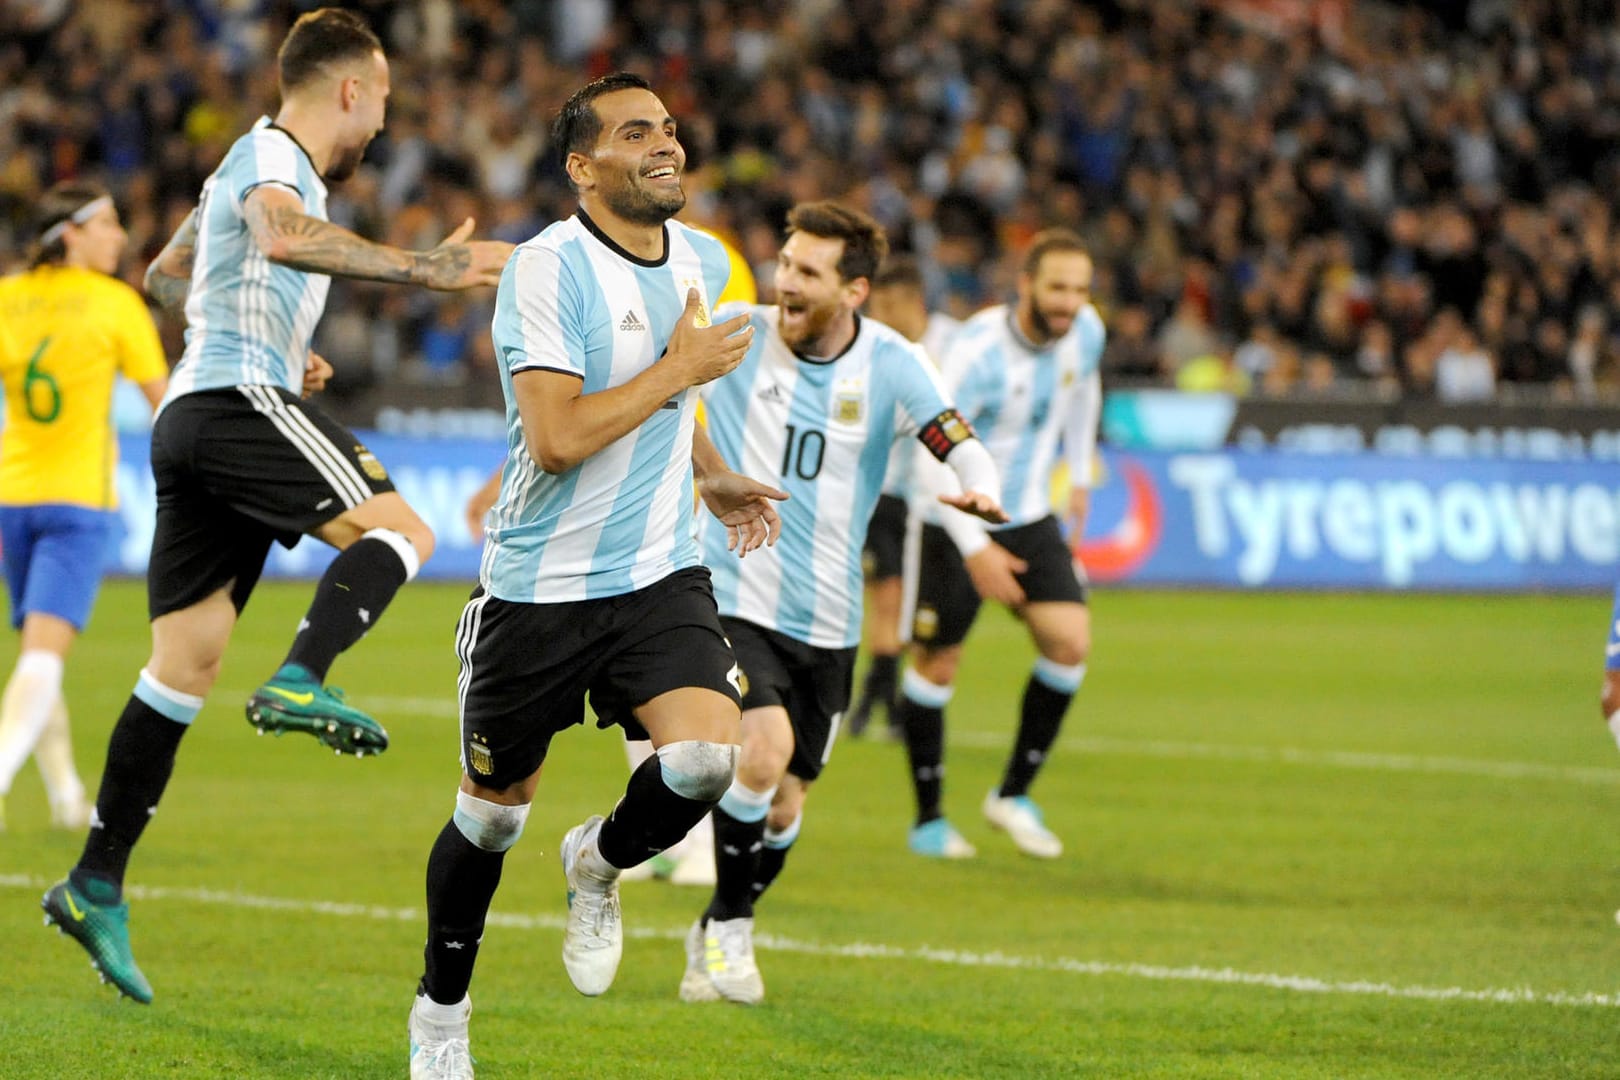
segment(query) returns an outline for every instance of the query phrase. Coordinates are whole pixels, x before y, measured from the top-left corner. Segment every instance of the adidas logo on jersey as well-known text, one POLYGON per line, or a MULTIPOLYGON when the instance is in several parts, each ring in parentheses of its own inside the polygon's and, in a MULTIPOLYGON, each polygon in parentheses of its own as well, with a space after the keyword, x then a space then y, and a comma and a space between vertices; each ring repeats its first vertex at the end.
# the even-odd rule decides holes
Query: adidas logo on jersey
POLYGON ((620 331, 644 331, 647 327, 637 316, 633 310, 628 312, 619 325, 620 331))
POLYGON ((786 400, 786 395, 784 390, 780 384, 773 383, 758 394, 760 400, 771 403, 780 403, 786 400))

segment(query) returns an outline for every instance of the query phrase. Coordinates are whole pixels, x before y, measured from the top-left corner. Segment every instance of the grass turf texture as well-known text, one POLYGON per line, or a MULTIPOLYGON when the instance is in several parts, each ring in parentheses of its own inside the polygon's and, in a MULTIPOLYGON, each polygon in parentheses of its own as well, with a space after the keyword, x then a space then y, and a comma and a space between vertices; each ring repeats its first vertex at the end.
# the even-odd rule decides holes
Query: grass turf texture
MULTIPOLYGON (((608 1077, 1608 1077, 1617 1073, 1620 761, 1595 709, 1607 598, 1257 596, 1103 592, 1096 597, 1092 671, 1035 794, 1068 851, 1053 864, 1022 858, 978 816, 978 801, 999 775, 1032 650, 1012 619, 989 611, 976 629, 951 711, 947 812, 981 851, 972 863, 936 864, 904 853, 911 801, 900 747, 878 740, 841 742, 811 800, 803 837, 761 911, 759 954, 769 996, 760 1009, 679 1004, 680 936, 706 900, 703 891, 642 882, 623 887, 629 937, 617 985, 601 1000, 574 994, 559 963, 564 888, 555 853, 564 830, 618 796, 626 773, 616 733, 574 728, 557 739, 525 837, 510 855, 474 984, 473 1046, 482 1078, 569 1075, 608 1077), (1534 1000, 1490 1001, 1428 991, 1526 991, 1534 1000), (867 957, 834 951, 858 943, 886 947, 867 957)), ((218 690, 182 747, 174 781, 132 865, 134 947, 158 999, 143 1009, 99 986, 76 945, 39 926, 38 893, 75 860, 80 838, 51 830, 33 766, 15 784, 0 845, 0 941, 11 988, 0 1008, 0 1076, 21 1077, 391 1077, 405 1074, 405 1019, 421 964, 424 857, 451 808, 457 771, 452 629, 466 589, 418 584, 404 590, 377 631, 338 664, 333 679, 389 728, 393 748, 375 761, 336 757, 306 737, 257 738, 240 713, 246 692, 272 670, 309 594, 307 585, 264 585, 238 630, 218 690)), ((140 585, 112 583, 67 669, 80 767, 97 776, 109 729, 148 650, 140 585)))

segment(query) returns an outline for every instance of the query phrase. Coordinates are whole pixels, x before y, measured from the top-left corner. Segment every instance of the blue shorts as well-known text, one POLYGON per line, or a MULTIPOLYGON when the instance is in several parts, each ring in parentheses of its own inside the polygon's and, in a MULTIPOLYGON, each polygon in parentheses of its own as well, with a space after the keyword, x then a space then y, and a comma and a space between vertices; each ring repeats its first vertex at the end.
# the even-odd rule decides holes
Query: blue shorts
POLYGON ((1615 588, 1614 604, 1611 616, 1606 650, 1605 665, 1605 670, 1620 672, 1620 585, 1615 588))
POLYGON ((60 617, 82 631, 88 620, 110 552, 118 518, 115 512, 58 504, 0 507, 0 559, 3 563, 10 601, 12 627, 19 628, 28 613, 41 613, 60 617))

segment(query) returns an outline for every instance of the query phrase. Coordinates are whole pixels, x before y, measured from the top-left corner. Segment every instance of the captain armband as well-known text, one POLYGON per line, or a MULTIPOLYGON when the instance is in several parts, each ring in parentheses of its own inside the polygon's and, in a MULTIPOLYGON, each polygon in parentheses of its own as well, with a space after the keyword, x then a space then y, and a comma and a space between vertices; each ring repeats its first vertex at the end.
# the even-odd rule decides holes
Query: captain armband
POLYGON ((976 437, 970 423, 953 407, 943 411, 921 429, 918 437, 933 456, 942 463, 956 446, 976 437))

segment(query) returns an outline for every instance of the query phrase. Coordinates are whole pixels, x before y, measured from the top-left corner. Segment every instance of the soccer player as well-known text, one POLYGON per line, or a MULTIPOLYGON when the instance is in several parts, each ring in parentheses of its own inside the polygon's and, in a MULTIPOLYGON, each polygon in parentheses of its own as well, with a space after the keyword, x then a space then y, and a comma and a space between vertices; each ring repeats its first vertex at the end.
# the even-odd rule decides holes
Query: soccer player
POLYGON ((1101 392, 1098 365, 1106 333, 1089 296, 1093 265, 1080 239, 1065 230, 1038 233, 1018 275, 1016 304, 994 306, 969 319, 947 349, 942 377, 957 404, 1003 466, 1003 492, 1011 523, 988 529, 967 515, 940 510, 937 525, 923 526, 913 622, 913 660, 903 679, 898 718, 907 746, 918 808, 909 848, 922 856, 969 858, 975 850, 944 818, 941 807, 944 765, 944 716, 966 636, 984 599, 1004 603, 1026 624, 1039 655, 1023 694, 1017 737, 1000 784, 988 793, 982 808, 992 826, 1006 831, 1020 850, 1035 857, 1056 858, 1063 849, 1028 793, 1084 675, 1090 642, 1087 588, 1051 506, 1050 485, 1061 442, 1071 474, 1067 522, 1070 537, 1079 537, 1087 514, 1101 392))
POLYGON ((552 737, 583 719, 587 693, 601 726, 619 725, 636 738, 651 737, 657 753, 635 770, 609 817, 594 816, 567 832, 560 849, 570 901, 562 951, 565 970, 580 993, 597 996, 609 989, 623 952, 617 877, 680 839, 722 797, 736 768, 739 718, 737 672, 694 535, 694 492, 719 518, 739 554, 774 541, 779 522, 769 500, 785 495, 730 471, 695 421, 696 389, 741 363, 753 334, 745 317, 712 324, 709 300, 726 285, 726 254, 714 238, 671 220, 683 205, 684 155, 673 118, 642 77, 619 72, 593 81, 570 96, 556 120, 553 140, 578 199, 578 213, 519 246, 500 279, 493 330, 509 421, 508 455, 498 500, 488 516, 480 580, 457 626, 463 774, 453 813, 428 856, 425 969, 409 1019, 412 1077, 470 1077, 468 988, 504 857, 522 833, 552 737))
MULTIPOLYGON (((848 718, 848 733, 857 737, 865 731, 875 707, 883 710, 892 737, 898 734, 893 722, 898 684, 898 668, 906 634, 902 619, 902 567, 914 446, 904 441, 895 444, 886 472, 883 488, 867 529, 864 556, 867 563, 867 601, 871 610, 865 628, 870 662, 863 685, 848 718)), ((949 339, 961 323, 946 314, 928 312, 922 271, 915 260, 904 255, 887 259, 872 280, 866 313, 922 346, 931 362, 936 363, 949 339)))
POLYGON ((752 943, 755 903, 780 872, 800 829, 807 792, 828 760, 851 690, 854 659, 862 624, 861 545, 894 443, 916 439, 957 473, 963 491, 946 495, 950 504, 994 522, 1003 521, 996 470, 989 454, 950 405, 924 352, 890 327, 857 316, 887 245, 882 228, 868 216, 829 201, 797 205, 788 215, 788 235, 776 262, 777 305, 749 309, 756 336, 741 367, 704 389, 711 436, 719 452, 750 475, 769 477, 792 497, 782 506, 783 538, 778 547, 745 560, 728 560, 726 530, 706 520, 701 533, 724 626, 742 672, 742 748, 736 777, 714 811, 718 883, 709 905, 688 933, 681 999, 757 1004, 765 994, 752 943))
MULTIPOLYGON (((705 814, 684 837, 654 857, 621 872, 620 881, 660 878, 675 884, 712 887, 716 881, 711 816, 705 814)), ((751 269, 734 246, 717 233, 713 233, 724 249, 728 259, 729 279, 715 303, 716 307, 736 302, 752 304, 757 300, 757 288, 751 269)), ((475 538, 482 536, 485 517, 500 496, 503 469, 496 469, 467 502, 464 512, 469 534, 475 538)), ((627 738, 624 744, 629 767, 632 773, 655 753, 651 740, 627 738)), ((697 422, 703 423, 701 400, 697 422)))
POLYGON ((465 242, 471 221, 429 252, 412 252, 374 244, 325 221, 326 182, 347 179, 383 123, 389 69, 378 40, 358 15, 328 7, 302 15, 291 28, 278 54, 282 104, 274 122, 262 120, 236 142, 204 186, 198 205, 147 272, 147 289, 172 309, 183 302, 187 343, 154 423, 151 448, 158 511, 147 578, 154 649, 110 737, 106 766, 84 852, 68 877, 44 894, 45 917, 82 944, 105 979, 136 1001, 150 1002, 153 991, 131 954, 122 886, 129 858, 170 779, 177 748, 217 676, 224 648, 275 540, 290 545, 307 533, 341 550, 319 583, 283 667, 248 700, 248 718, 264 730, 306 730, 339 752, 376 753, 387 747, 383 728, 322 685, 332 661, 366 632, 432 549, 432 532, 393 489, 381 464, 348 431, 300 397, 323 385, 332 368, 308 350, 332 274, 458 290, 495 283, 511 244, 465 242))
POLYGON ((140 295, 114 276, 128 239, 111 196, 96 184, 68 181, 47 191, 38 205, 36 247, 28 270, 0 279, 0 319, 7 331, 0 343, 0 375, 4 378, 6 413, 0 444, 0 538, 14 628, 21 630, 21 651, 0 703, 0 828, 6 793, 30 752, 34 753, 46 788, 53 825, 80 829, 89 822, 89 806, 73 758, 62 686, 65 658, 91 612, 115 533, 117 443, 110 416, 116 378, 121 374, 135 383, 155 408, 166 386, 167 367, 155 326, 140 295))

